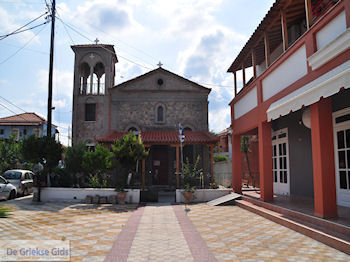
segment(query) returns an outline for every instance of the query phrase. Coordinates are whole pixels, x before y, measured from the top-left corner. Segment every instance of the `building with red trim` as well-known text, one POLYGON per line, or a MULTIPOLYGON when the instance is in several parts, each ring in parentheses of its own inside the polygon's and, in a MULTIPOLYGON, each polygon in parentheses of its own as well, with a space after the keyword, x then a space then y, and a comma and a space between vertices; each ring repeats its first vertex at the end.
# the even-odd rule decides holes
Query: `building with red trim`
POLYGON ((208 96, 211 90, 162 68, 160 63, 159 68, 114 86, 115 72, 115 65, 118 61, 113 45, 92 44, 72 46, 75 56, 72 129, 73 144, 80 142, 92 147, 99 143, 109 146, 124 135, 130 132, 135 132, 140 135, 144 144, 150 153, 147 159, 140 163, 142 189, 147 185, 154 185, 176 187, 181 186, 181 158, 193 164, 200 155, 200 166, 207 184, 212 180, 213 168, 213 148, 218 139, 208 132, 208 96), (181 144, 178 134, 178 126, 180 122, 183 126, 185 137, 181 144))
POLYGON ((344 206, 350 207, 350 52, 350 1, 346 0, 333 1, 329 0, 277 0, 266 15, 227 71, 233 73, 235 85, 235 96, 230 104, 231 108, 232 147, 233 155, 233 188, 235 192, 242 193, 242 174, 240 136, 245 135, 258 135, 259 164, 261 199, 265 201, 271 201, 274 195, 301 196, 314 198, 314 214, 320 217, 336 217, 338 209, 344 206), (241 76, 243 80, 242 88, 238 92, 237 79, 241 76), (252 77, 248 79, 249 69, 252 77))

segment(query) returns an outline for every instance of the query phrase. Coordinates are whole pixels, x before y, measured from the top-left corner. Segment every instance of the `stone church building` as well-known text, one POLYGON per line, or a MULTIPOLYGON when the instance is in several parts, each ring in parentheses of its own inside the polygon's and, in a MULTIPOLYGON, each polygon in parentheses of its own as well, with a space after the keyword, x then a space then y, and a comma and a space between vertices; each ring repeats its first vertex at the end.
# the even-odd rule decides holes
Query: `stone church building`
POLYGON ((71 46, 75 54, 72 127, 73 144, 82 142, 91 147, 99 143, 109 145, 129 132, 135 132, 141 136, 143 142, 150 153, 147 159, 140 164, 141 168, 140 183, 143 187, 153 185, 169 186, 173 187, 181 185, 181 151, 183 151, 183 158, 188 159, 193 164, 200 155, 200 166, 203 170, 204 179, 207 185, 212 179, 213 169, 213 148, 218 139, 208 132, 208 96, 211 90, 164 69, 160 66, 156 69, 118 85, 114 85, 115 73, 115 65, 118 61, 113 45, 93 44, 71 46), (185 139, 181 145, 178 133, 179 122, 184 127, 185 139))

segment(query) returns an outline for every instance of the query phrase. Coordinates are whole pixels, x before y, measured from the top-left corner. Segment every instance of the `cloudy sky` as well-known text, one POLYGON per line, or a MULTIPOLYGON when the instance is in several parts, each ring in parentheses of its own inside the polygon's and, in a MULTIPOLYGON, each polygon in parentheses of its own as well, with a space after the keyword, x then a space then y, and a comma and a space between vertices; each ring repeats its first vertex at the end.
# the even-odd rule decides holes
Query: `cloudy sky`
MULTIPOLYGON (((230 110, 228 104, 233 97, 233 75, 225 72, 275 0, 129 0, 57 0, 57 12, 55 46, 53 104, 56 108, 53 112, 53 122, 59 126, 61 143, 68 144, 68 129, 71 125, 72 92, 74 56, 70 46, 76 44, 88 44, 97 37, 101 43, 114 44, 119 61, 116 67, 115 83, 117 84, 156 68, 160 60, 164 68, 212 89, 209 99, 209 129, 218 132, 230 125, 230 110)), ((46 118, 47 112, 47 95, 50 33, 50 24, 48 23, 28 31, 0 40, 0 118, 25 111, 38 113, 46 118)), ((45 3, 51 0, 0 0, 0 35, 4 35, 15 30, 48 11, 45 3)), ((44 15, 29 26, 34 26, 46 22, 44 15)))

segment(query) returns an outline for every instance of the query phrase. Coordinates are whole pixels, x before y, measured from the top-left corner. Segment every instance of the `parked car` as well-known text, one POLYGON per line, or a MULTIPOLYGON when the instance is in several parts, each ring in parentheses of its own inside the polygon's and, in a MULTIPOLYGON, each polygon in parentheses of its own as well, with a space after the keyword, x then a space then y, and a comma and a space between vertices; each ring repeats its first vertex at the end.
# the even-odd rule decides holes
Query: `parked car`
POLYGON ((28 170, 9 170, 5 172, 1 175, 13 185, 16 187, 17 195, 21 195, 22 196, 27 195, 33 192, 33 179, 34 173, 28 170))
POLYGON ((0 177, 0 199, 5 199, 5 200, 9 199, 13 199, 16 197, 17 191, 15 186, 13 185, 3 177, 1 175, 0 177))

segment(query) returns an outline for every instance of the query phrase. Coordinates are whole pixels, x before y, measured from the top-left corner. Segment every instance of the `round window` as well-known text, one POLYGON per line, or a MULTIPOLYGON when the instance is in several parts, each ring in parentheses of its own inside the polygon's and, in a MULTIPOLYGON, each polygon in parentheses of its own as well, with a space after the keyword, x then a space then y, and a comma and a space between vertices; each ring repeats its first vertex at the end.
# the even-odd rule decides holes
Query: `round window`
POLYGON ((157 82, 159 86, 163 85, 164 81, 163 83, 163 79, 159 78, 157 81, 157 82))

